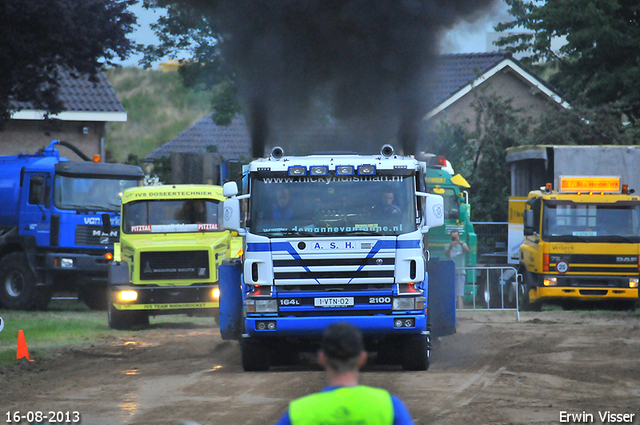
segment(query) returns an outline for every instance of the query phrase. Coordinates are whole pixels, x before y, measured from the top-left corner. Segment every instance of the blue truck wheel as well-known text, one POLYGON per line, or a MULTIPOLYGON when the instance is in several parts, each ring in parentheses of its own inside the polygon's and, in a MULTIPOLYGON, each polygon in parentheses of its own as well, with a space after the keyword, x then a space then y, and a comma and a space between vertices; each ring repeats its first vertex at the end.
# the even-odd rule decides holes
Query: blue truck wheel
POLYGON ((20 252, 13 252, 4 257, 0 263, 0 307, 8 309, 44 309, 51 298, 50 288, 38 288, 36 279, 32 272, 24 255, 20 252))

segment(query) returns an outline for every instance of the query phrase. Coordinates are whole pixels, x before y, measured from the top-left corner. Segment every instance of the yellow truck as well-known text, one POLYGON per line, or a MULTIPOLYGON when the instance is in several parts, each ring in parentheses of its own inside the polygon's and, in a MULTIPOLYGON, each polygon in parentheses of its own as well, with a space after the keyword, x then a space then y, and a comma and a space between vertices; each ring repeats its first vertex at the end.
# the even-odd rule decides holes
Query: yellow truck
POLYGON ((110 328, 122 330, 149 324, 149 315, 176 314, 192 314, 208 312, 218 316, 219 308, 218 267, 224 259, 241 256, 242 241, 235 232, 225 231, 222 227, 223 204, 222 187, 209 185, 163 185, 132 188, 123 192, 122 199, 121 241, 114 247, 114 260, 109 271, 108 297, 108 321, 110 328))
MULTIPOLYGON (((549 182, 538 189, 530 191, 526 197, 512 197, 510 204, 510 217, 521 218, 523 237, 522 244, 509 242, 510 250, 517 248, 516 261, 523 278, 519 285, 520 307, 524 310, 539 310, 543 303, 557 302, 565 306, 572 306, 581 301, 610 302, 615 305, 633 309, 637 306, 640 262, 640 198, 622 179, 627 177, 625 162, 634 152, 616 147, 558 146, 537 146, 511 150, 511 162, 516 165, 512 170, 512 176, 523 178, 530 182, 537 180, 535 162, 545 156, 544 169, 549 182), (571 169, 572 160, 584 170, 592 172, 596 175, 577 175, 578 169, 571 169), (606 164, 610 169, 596 168, 593 163, 606 164)), ((517 177, 512 183, 512 188, 518 185, 517 177)))

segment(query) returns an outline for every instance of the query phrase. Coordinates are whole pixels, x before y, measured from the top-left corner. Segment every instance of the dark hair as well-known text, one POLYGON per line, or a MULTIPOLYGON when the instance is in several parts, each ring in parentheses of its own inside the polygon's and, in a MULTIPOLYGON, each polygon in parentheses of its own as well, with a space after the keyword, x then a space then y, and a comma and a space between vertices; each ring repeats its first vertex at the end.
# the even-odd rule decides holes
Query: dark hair
POLYGON ((361 331, 357 327, 345 322, 340 322, 328 326, 324 331, 321 345, 321 349, 328 358, 342 361, 357 358, 365 349, 361 331))

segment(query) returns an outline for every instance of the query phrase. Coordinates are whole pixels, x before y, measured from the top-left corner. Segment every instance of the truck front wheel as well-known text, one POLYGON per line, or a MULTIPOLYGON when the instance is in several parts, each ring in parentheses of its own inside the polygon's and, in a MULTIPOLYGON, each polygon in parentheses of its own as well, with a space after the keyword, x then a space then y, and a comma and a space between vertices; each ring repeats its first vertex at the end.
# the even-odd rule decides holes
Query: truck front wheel
POLYGON ((406 338, 403 345, 402 360, 402 366, 404 370, 428 370, 430 363, 431 352, 428 337, 420 335, 419 337, 411 336, 406 338))
POLYGON ((270 368, 269 353, 264 343, 260 340, 248 338, 242 338, 240 342, 241 348, 241 356, 243 369, 246 371, 266 371, 270 368))
POLYGON ((541 302, 531 303, 530 299, 529 294, 530 289, 535 288, 533 283, 535 279, 531 273, 525 270, 524 269, 521 273, 523 277, 523 281, 519 285, 519 309, 522 311, 541 311, 541 302))
POLYGON ((36 279, 32 272, 24 255, 18 251, 7 255, 0 262, 0 306, 7 309, 45 309, 51 298, 51 293, 49 288, 38 288, 36 279))
POLYGON ((122 311, 117 309, 111 302, 108 307, 108 324, 111 329, 122 330, 129 330, 136 326, 147 326, 149 323, 149 317, 145 313, 137 311, 122 311))

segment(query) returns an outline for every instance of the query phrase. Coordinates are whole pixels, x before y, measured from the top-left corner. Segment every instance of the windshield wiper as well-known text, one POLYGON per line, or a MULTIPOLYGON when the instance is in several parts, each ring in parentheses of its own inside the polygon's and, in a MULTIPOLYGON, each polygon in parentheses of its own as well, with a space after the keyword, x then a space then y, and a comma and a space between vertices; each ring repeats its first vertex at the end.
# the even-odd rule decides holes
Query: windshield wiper
POLYGON ((282 230, 284 231, 279 231, 271 233, 267 233, 272 235, 275 233, 279 233, 283 235, 288 235, 309 236, 315 236, 316 234, 312 232, 304 231, 296 230, 298 231, 288 230, 282 230))

